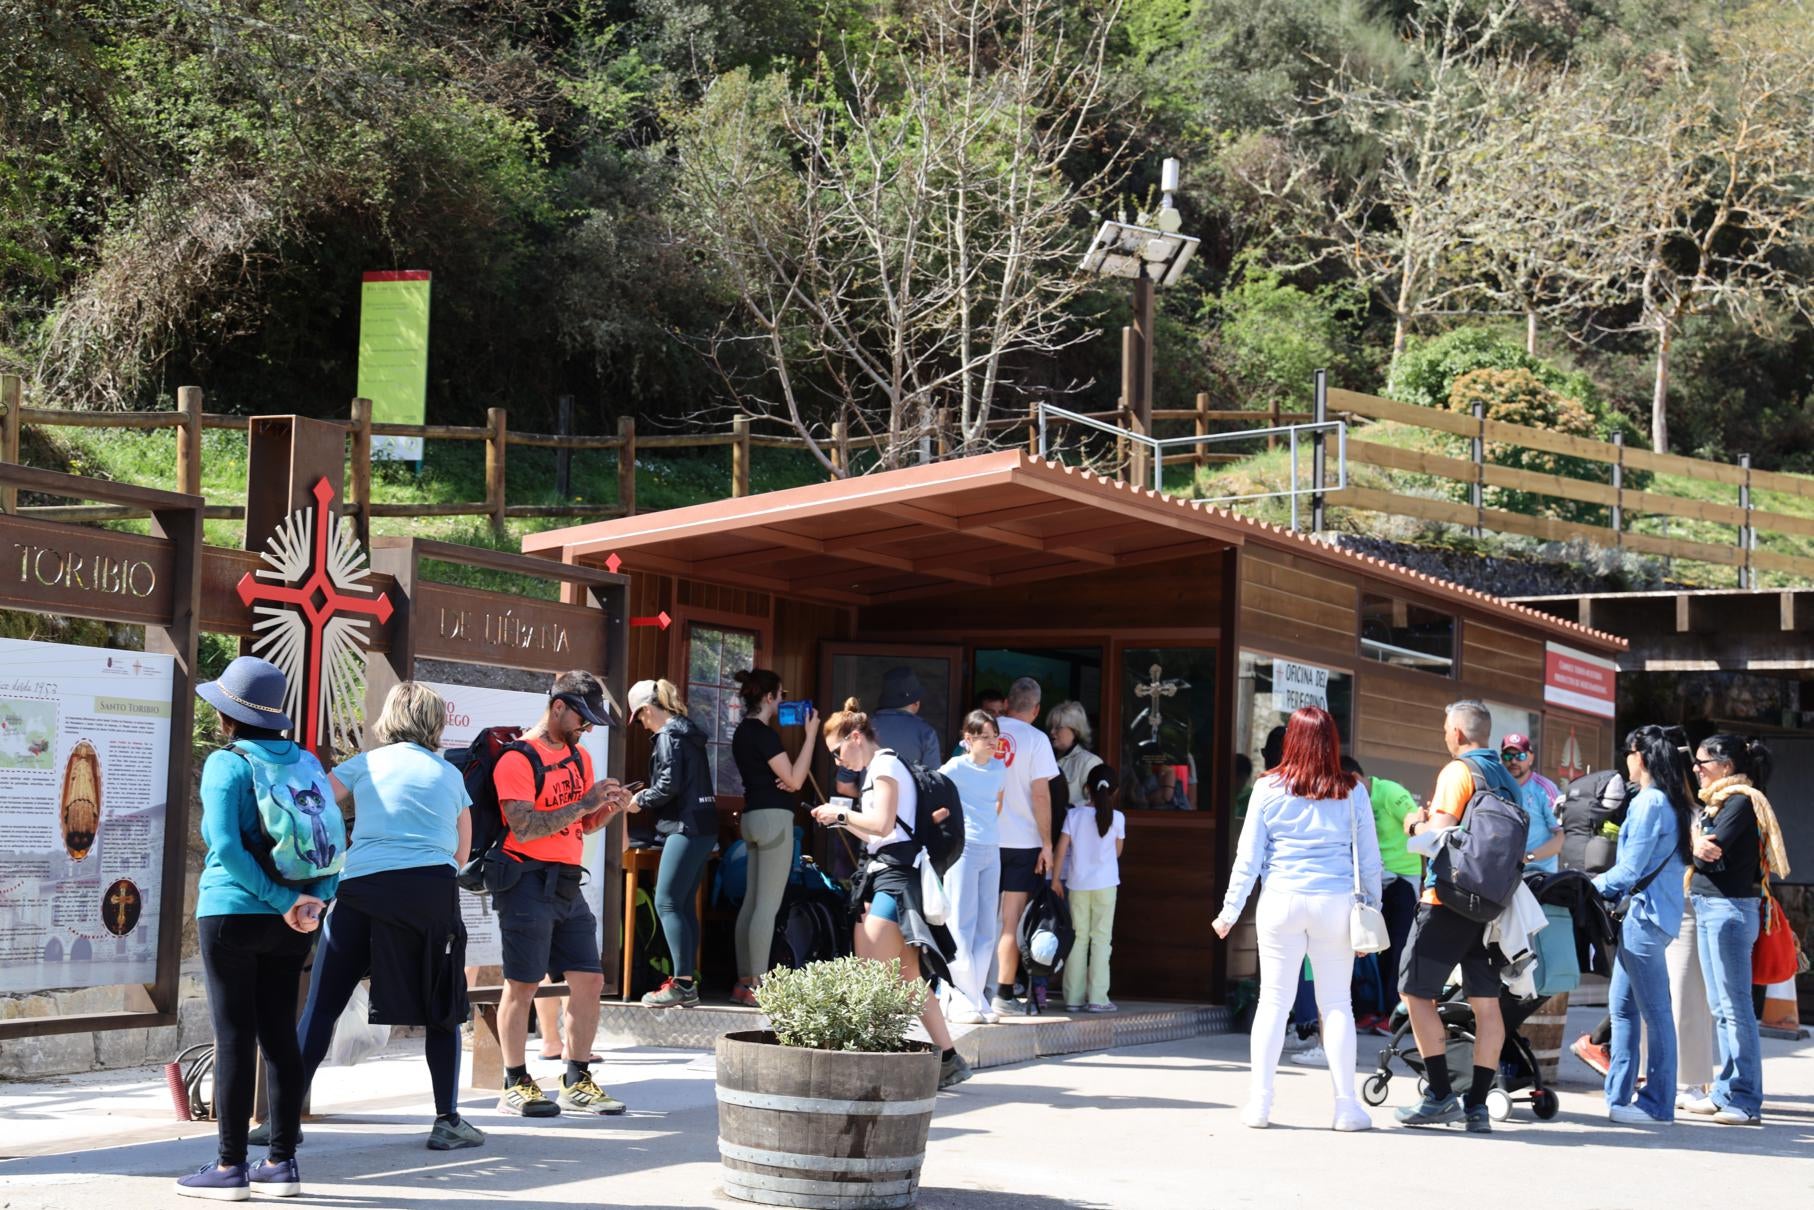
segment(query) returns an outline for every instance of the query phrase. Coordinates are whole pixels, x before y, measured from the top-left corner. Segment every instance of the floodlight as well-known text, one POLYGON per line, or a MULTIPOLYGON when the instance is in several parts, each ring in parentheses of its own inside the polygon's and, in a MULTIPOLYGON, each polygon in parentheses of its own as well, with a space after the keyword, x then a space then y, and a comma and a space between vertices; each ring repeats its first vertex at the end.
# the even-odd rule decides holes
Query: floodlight
POLYGON ((1084 272, 1103 277, 1146 278, 1158 286, 1169 286, 1179 279, 1199 243, 1198 238, 1115 220, 1106 220, 1085 253, 1081 267, 1084 272))

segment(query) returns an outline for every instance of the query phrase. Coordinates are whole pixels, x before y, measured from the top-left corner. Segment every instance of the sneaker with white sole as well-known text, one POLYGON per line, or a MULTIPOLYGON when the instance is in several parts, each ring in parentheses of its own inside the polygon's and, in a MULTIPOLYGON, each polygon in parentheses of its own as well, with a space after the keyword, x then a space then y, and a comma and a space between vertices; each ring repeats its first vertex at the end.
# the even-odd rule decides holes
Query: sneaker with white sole
POLYGON ((1296 1052, 1289 1056, 1289 1061, 1296 1065, 1311 1067, 1327 1067, 1328 1059, 1325 1051, 1319 1043, 1307 1049, 1296 1052))
POLYGON ((1025 1011, 1025 1005, 1022 1001, 1015 999, 1008 999, 997 995, 992 998, 991 1007, 992 1011, 999 1016, 1024 1015, 1025 1011))
POLYGON ((222 1169, 212 1158, 194 1172, 178 1179, 175 1192, 181 1196, 224 1201, 249 1201, 251 1194, 247 1165, 241 1164, 222 1169))
POLYGON ((1658 1125, 1667 1123, 1660 1119, 1654 1117, 1646 1111, 1633 1104, 1608 1105, 1607 1116, 1613 1123, 1634 1125, 1658 1125))
POLYGON ((959 1025, 978 1025, 986 1023, 985 1016, 974 1009, 966 1007, 949 1009, 945 1015, 948 1023, 959 1025))
POLYGON ((1086 1006, 1086 1011, 1099 1014, 1110 1013, 1115 1013, 1119 1011, 1119 1007, 1114 1002, 1106 1002, 1099 1003, 1091 1003, 1086 1006))
POLYGON ((1704 1116, 1715 1116, 1719 1111, 1719 1107, 1712 1099, 1710 1095, 1691 1096, 1685 1105, 1678 1093, 1677 1107, 1695 1115, 1704 1116))
POLYGON ((297 1196, 301 1194, 302 1188, 297 1160, 293 1157, 282 1162, 273 1162, 268 1159, 252 1166, 248 1173, 248 1181, 251 1188, 260 1194, 283 1197, 297 1196))
POLYGON ((505 1087, 497 1104, 497 1110, 504 1114, 529 1117, 545 1117, 558 1116, 562 1108, 554 1101, 549 1099, 546 1094, 533 1079, 526 1077, 505 1087))
POLYGON ((555 1101, 560 1108, 567 1111, 605 1116, 624 1114, 627 1107, 599 1086, 588 1071, 570 1084, 564 1081, 555 1101))
POLYGON ((1264 1129, 1269 1127, 1271 1103, 1268 1098, 1256 1098, 1249 1101, 1243 1110, 1240 1118, 1242 1125, 1251 1129, 1264 1129))
POLYGON ((1371 1117, 1357 1100, 1350 1099, 1338 1099, 1335 1106, 1332 1124, 1332 1129, 1339 1132, 1359 1132, 1371 1129, 1373 1125, 1371 1117))
POLYGON ((1762 1125, 1761 1115, 1754 1115, 1732 1106, 1727 1106, 1718 1109, 1713 1115, 1712 1120, 1717 1123, 1736 1125, 1762 1125))

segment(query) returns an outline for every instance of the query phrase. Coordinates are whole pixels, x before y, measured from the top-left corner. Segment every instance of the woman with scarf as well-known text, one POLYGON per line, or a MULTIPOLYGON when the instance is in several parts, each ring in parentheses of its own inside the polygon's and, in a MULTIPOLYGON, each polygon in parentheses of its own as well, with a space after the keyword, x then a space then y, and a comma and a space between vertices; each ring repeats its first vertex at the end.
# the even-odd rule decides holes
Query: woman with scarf
POLYGON ((1773 764, 1768 749, 1756 739, 1718 733, 1699 744, 1694 761, 1703 807, 1694 818, 1693 867, 1686 884, 1695 916, 1699 958, 1716 1025, 1719 1069, 1709 1095, 1691 1100, 1685 1108, 1722 1124, 1761 1125, 1762 1077, 1760 1032, 1751 997, 1752 952, 1759 933, 1765 879, 1788 875, 1789 866, 1781 831, 1764 789, 1773 764))

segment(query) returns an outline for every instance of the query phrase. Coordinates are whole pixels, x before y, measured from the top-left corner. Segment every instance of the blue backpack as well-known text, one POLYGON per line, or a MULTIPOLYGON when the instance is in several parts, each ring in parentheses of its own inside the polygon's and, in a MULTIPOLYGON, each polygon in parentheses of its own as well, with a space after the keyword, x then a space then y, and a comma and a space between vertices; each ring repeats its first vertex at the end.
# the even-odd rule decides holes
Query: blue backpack
POLYGON ((251 770, 263 845, 248 845, 274 880, 288 887, 301 887, 339 873, 344 866, 347 843, 346 821, 333 795, 327 773, 313 754, 303 750, 292 763, 277 763, 251 742, 234 742, 228 748, 246 760, 251 770))

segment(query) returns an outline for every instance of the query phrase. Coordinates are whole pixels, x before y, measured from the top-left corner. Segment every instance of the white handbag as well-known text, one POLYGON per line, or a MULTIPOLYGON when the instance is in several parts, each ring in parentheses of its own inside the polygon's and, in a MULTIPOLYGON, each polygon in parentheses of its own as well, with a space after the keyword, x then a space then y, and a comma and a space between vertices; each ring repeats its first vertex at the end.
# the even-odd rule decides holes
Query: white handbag
POLYGON ((1358 954, 1373 954, 1389 949, 1390 941, 1386 923, 1380 910, 1367 900, 1363 891, 1358 855, 1358 810, 1350 797, 1351 833, 1351 858, 1354 886, 1354 900, 1350 917, 1351 948, 1358 954))
POLYGON ((925 850, 921 849, 916 858, 916 864, 919 868, 921 897, 921 915, 929 925, 938 926, 946 923, 950 915, 950 905, 941 877, 936 871, 925 850))

